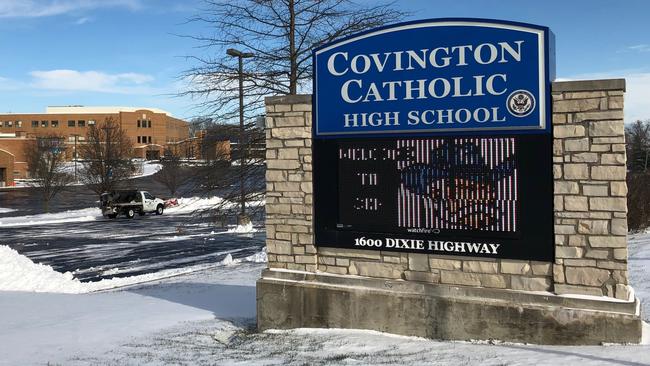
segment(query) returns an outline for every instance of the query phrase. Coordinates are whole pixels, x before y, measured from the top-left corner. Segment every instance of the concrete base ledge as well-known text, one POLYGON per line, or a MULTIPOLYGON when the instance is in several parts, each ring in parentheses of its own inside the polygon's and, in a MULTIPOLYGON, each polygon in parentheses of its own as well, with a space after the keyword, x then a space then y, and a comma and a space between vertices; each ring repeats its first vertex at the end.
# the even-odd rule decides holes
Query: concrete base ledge
POLYGON ((638 300, 626 302, 564 297, 552 294, 441 285, 402 281, 273 270, 265 270, 257 284, 257 320, 259 329, 283 329, 303 327, 369 329, 404 335, 453 340, 492 339, 515 342, 576 345, 611 343, 640 343, 642 323, 638 310, 638 300))

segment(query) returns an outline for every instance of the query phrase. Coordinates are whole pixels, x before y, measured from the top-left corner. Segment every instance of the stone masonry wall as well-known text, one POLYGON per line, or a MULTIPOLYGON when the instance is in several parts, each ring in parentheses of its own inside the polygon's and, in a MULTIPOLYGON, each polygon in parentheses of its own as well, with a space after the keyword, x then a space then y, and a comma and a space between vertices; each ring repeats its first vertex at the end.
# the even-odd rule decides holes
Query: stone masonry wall
POLYGON ((267 247, 269 267, 312 272, 316 272, 317 268, 316 248, 313 244, 312 213, 311 114, 312 108, 310 95, 291 96, 266 98, 266 153, 267 165, 266 180, 267 184, 266 213, 266 221, 267 247))
POLYGON ((555 83, 553 87, 554 160, 555 220, 555 243, 556 259, 553 267, 555 292, 559 294, 572 293, 614 297, 626 300, 629 296, 627 262, 627 215, 626 156, 623 112, 625 84, 624 79, 555 83))
POLYGON ((318 247, 313 246, 312 213, 311 116, 311 96, 306 95, 267 98, 267 207, 267 246, 270 268, 353 275, 455 285, 477 286, 495 288, 600 295, 627 298, 627 276, 625 156, 623 128, 623 102, 624 80, 553 83, 554 111, 554 146, 556 263, 529 261, 492 259, 318 247))

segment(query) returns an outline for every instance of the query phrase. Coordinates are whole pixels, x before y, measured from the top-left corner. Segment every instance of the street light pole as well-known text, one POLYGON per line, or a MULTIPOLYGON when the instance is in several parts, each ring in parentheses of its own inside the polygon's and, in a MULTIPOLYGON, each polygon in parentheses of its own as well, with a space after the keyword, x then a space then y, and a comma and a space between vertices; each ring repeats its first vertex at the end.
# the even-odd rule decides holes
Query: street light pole
POLYGON ((78 182, 77 177, 77 162, 78 158, 77 153, 77 145, 78 137, 81 135, 75 134, 71 135, 74 136, 74 152, 73 156, 74 160, 74 178, 75 182, 78 182))
POLYGON ((253 57, 253 53, 239 51, 231 48, 226 51, 228 55, 238 58, 238 68, 239 90, 239 142, 240 164, 239 174, 240 188, 240 212, 238 220, 239 225, 247 224, 251 220, 246 216, 245 201, 244 162, 245 164, 244 143, 245 133, 244 126, 243 81, 243 59, 253 57))
POLYGON ((112 173, 113 165, 112 167, 111 144, 111 140, 113 137, 111 131, 117 128, 117 126, 109 125, 107 124, 100 128, 104 131, 106 138, 106 149, 104 159, 104 167, 102 181, 103 179, 103 188, 106 192, 113 188, 111 180, 113 172, 112 173))

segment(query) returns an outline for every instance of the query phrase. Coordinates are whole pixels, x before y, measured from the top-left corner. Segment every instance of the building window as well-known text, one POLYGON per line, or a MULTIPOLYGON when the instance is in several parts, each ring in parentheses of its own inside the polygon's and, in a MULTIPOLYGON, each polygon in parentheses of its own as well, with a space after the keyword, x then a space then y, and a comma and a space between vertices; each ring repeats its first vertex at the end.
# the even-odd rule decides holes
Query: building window
POLYGON ((3 126, 3 122, 1 120, 0 122, 0 128, 4 127, 3 126))
MULTIPOLYGON (((16 127, 18 128, 22 128, 22 121, 16 121, 16 127)), ((9 121, 9 126, 11 126, 11 121, 9 121)))
POLYGON ((151 120, 148 120, 148 128, 151 128, 152 126, 151 120))
POLYGON ((150 143, 151 145, 152 141, 152 137, 150 136, 148 136, 148 143, 150 143))
POLYGON ((68 127, 75 127, 75 121, 73 120, 68 120, 68 127))
POLYGON ((52 121, 51 122, 51 127, 56 128, 60 125, 59 124, 58 120, 54 120, 52 121))
POLYGON ((141 120, 138 119, 137 122, 137 127, 140 128, 141 126, 141 120))
POLYGON ((88 120, 88 126, 93 126, 97 123, 96 122, 95 120, 88 120))
POLYGON ((141 136, 137 136, 137 142, 140 143, 141 143, 141 136))
POLYGON ((32 128, 36 128, 39 127, 39 121, 31 121, 31 126, 32 128))
POLYGON ((85 127, 85 121, 83 120, 78 120, 77 123, 78 127, 85 127))
POLYGON ((78 141, 85 141, 85 137, 83 136, 78 136, 78 141))
POLYGON ((6 127, 10 127, 8 128, 12 127, 13 123, 12 121, 7 121, 6 123, 6 127))
POLYGON ((41 121, 41 127, 45 128, 48 127, 49 123, 49 121, 41 121))

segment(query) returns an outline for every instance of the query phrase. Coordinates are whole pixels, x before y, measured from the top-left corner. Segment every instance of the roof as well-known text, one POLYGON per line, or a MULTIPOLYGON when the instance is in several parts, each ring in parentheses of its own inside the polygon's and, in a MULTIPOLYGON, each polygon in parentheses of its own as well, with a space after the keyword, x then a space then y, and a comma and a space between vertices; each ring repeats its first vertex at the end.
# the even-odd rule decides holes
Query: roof
POLYGON ((162 113, 171 117, 172 114, 164 110, 156 108, 142 107, 109 106, 88 106, 73 105, 69 106, 49 106, 45 109, 47 114, 109 114, 123 112, 134 112, 140 110, 148 110, 157 113, 162 113))

